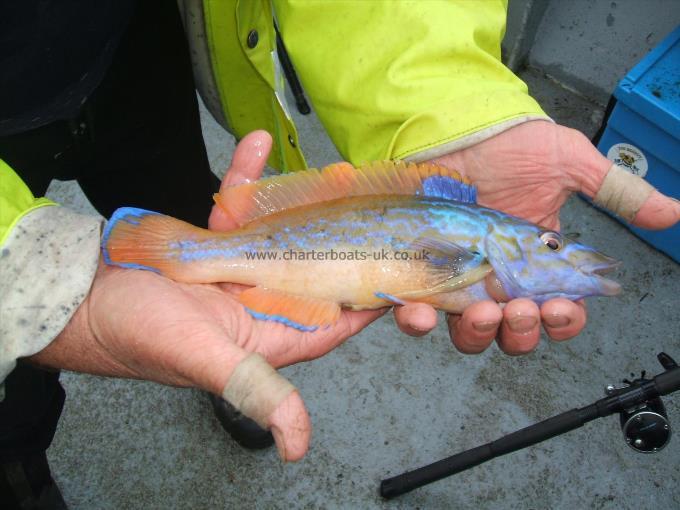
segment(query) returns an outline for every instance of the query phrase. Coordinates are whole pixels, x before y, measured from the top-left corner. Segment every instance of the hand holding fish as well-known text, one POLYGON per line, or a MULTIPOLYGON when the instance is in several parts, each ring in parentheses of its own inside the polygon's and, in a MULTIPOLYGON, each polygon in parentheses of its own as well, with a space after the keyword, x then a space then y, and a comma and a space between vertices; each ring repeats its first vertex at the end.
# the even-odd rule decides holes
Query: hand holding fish
MULTIPOLYGON (((438 161, 439 166, 378 164, 363 170, 340 164, 315 174, 287 176, 288 181, 258 180, 271 144, 267 133, 254 132, 240 143, 210 219, 210 232, 155 213, 126 208, 115 214, 104 235, 104 257, 109 263, 152 271, 125 271, 102 264, 88 297, 63 333, 34 359, 49 365, 98 374, 142 378, 175 385, 199 387, 248 404, 248 387, 261 385, 259 398, 277 388, 285 389, 266 408, 253 410, 262 425, 272 428, 281 456, 288 461, 303 457, 312 427, 299 394, 266 365, 277 367, 321 356, 377 318, 388 305, 398 305, 396 315, 401 328, 410 333, 425 332, 436 324, 435 308, 448 311, 455 345, 464 352, 481 352, 497 336, 502 349, 510 353, 530 352, 538 341, 540 319, 553 339, 564 339, 578 333, 585 322, 585 309, 576 301, 587 295, 616 295, 619 285, 599 275, 615 266, 614 260, 545 228, 558 228, 558 212, 569 192, 581 189, 593 195, 610 165, 569 130, 550 134, 554 126, 533 121, 438 161), (393 259, 356 264, 249 258, 244 255, 296 246, 312 252, 335 247, 337 253, 351 254, 355 244, 373 249, 387 245, 404 251, 425 250, 431 257, 406 261, 393 259), (571 167, 554 155, 555 146, 592 151, 581 159, 572 154, 571 167), (480 205, 475 204, 475 190, 448 165, 457 167, 478 185, 480 205), (544 225, 539 226, 483 206, 511 212, 544 225), (267 362, 256 360, 251 353, 260 353, 267 362), (503 309, 491 300, 508 301, 503 309), (230 389, 236 379, 241 388, 230 389)), ((661 226, 677 222, 677 205, 653 194, 634 219, 645 226, 661 226)))
MULTIPOLYGON (((40 365, 98 375, 142 379, 179 387, 196 387, 221 395, 235 371, 253 352, 262 355, 271 366, 280 367, 320 357, 363 329, 387 310, 342 311, 335 325, 313 332, 301 331, 276 322, 255 320, 236 299, 244 287, 228 284, 188 284, 176 282, 148 271, 128 271, 107 265, 101 262, 90 292, 62 333, 42 351, 29 358, 40 365)), ((280 402, 268 402, 275 409, 259 420, 261 425, 272 430, 281 458, 287 461, 300 460, 307 450, 311 433, 311 423, 299 393, 271 370, 266 374, 285 392, 279 394, 280 402)), ((231 184, 259 177, 266 161, 270 143, 267 134, 256 133, 245 138, 237 149, 224 182, 231 184)), ((232 227, 216 208, 211 218, 211 227, 225 230, 232 227)))
MULTIPOLYGON (((559 210, 572 192, 581 192, 594 198, 602 186, 612 163, 599 153, 586 137, 578 131, 545 121, 532 121, 520 125, 466 149, 439 158, 432 162, 456 169, 471 179, 478 189, 479 203, 528 220, 554 230, 559 229, 559 210)), ((545 302, 541 307, 527 299, 512 300, 502 310, 490 302, 474 303, 461 314, 449 317, 449 327, 454 344, 462 351, 467 353, 482 352, 496 338, 501 349, 510 355, 531 352, 539 342, 541 321, 548 335, 555 340, 565 340, 578 334, 586 323, 586 310, 583 302, 559 298, 545 302)), ((652 191, 632 219, 632 223, 640 227, 654 229, 667 228, 680 221, 680 203, 656 191, 652 191)), ((402 324, 418 324, 418 330, 424 333, 436 325, 436 313, 424 305, 418 304, 396 310, 402 324)), ((406 331, 413 331, 413 326, 405 326, 406 331)))
MULTIPOLYGON (((398 314, 408 313, 417 306, 459 314, 479 304, 502 314, 494 301, 511 301, 506 308, 522 306, 524 302, 546 304, 560 296, 565 303, 590 295, 615 295, 621 287, 599 275, 616 266, 616 262, 592 249, 561 237, 558 233, 476 203, 476 189, 456 171, 442 166, 381 162, 355 168, 346 163, 257 181, 272 142, 263 132, 251 134, 240 143, 231 171, 224 180, 210 219, 210 231, 155 212, 126 207, 116 211, 106 227, 102 244, 104 259, 108 264, 159 273, 174 281, 192 284, 213 283, 243 305, 238 320, 229 322, 236 336, 246 324, 246 350, 261 352, 274 367, 307 357, 327 332, 353 317, 346 310, 373 310, 400 304, 398 314), (272 322, 288 331, 270 338, 272 322), (250 148, 254 166, 240 161, 250 148), (289 335, 303 342, 283 341, 289 335)), ((242 359, 221 394, 250 417, 267 427, 269 415, 249 407, 242 390, 259 387, 261 380, 274 377, 266 365, 242 359)), ((264 402, 271 395, 288 389, 284 381, 251 392, 264 402)), ((308 419, 300 401, 296 415, 308 419)), ((336 341, 355 328, 345 328, 336 341)), ((300 429, 310 430, 306 420, 300 429)), ((322 353, 331 343, 325 342, 322 353)))

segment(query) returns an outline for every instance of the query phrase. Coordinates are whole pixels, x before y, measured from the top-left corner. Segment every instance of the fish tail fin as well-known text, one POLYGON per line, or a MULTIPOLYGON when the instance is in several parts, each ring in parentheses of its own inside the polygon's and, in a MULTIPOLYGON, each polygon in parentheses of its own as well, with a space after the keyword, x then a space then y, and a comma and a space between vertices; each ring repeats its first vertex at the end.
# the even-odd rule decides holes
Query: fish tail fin
POLYGON ((154 212, 132 207, 126 207, 116 210, 107 224, 102 239, 102 252, 104 260, 107 264, 121 267, 148 270, 182 281, 187 281, 187 275, 183 274, 183 264, 171 253, 177 251, 176 246, 183 241, 195 241, 207 238, 209 231, 194 226, 181 220, 154 212))

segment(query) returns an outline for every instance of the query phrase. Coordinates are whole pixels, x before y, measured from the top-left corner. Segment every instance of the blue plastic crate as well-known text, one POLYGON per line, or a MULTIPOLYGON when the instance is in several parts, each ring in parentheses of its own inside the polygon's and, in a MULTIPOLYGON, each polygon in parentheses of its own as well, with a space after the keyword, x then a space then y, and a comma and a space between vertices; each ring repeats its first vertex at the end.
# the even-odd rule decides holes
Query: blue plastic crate
MULTIPOLYGON (((678 27, 629 72, 618 85, 614 94, 617 100, 598 145, 598 149, 611 160, 643 178, 662 192, 675 198, 680 198, 680 27, 678 27)), ((680 224, 661 231, 644 230, 629 226, 635 234, 680 262, 680 224)))

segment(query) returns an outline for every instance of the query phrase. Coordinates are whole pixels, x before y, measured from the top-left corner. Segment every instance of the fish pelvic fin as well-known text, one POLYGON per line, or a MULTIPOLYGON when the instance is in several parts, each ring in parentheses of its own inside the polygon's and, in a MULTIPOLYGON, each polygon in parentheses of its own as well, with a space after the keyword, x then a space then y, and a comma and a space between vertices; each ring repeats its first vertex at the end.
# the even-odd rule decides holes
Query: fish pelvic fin
POLYGON ((305 332, 312 332, 318 329, 334 325, 340 318, 341 310, 340 306, 334 302, 316 298, 304 297, 291 294, 278 290, 261 287, 253 287, 242 292, 239 296, 239 300, 254 318, 262 320, 275 321, 305 332))
POLYGON ((347 197, 374 195, 402 195, 441 198, 469 203, 476 203, 476 188, 456 171, 439 165, 409 163, 401 161, 382 161, 367 164, 357 168, 348 163, 337 163, 326 167, 321 170, 313 169, 262 179, 258 181, 228 187, 214 196, 214 200, 222 210, 240 226, 259 218, 285 210, 347 197))
POLYGON ((156 212, 130 207, 124 207, 116 210, 106 225, 101 244, 103 258, 107 264, 125 268, 149 270, 180 281, 186 281, 182 273, 182 263, 172 256, 173 245, 182 241, 194 241, 206 239, 215 234, 185 222, 156 212))

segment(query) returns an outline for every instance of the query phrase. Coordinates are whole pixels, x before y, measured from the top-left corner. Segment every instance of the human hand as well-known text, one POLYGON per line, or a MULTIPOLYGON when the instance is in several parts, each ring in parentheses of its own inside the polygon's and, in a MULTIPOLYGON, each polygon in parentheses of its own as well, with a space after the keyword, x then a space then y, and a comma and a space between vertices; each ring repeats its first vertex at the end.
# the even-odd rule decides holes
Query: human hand
MULTIPOLYGON (((599 153, 586 137, 578 131, 545 121, 532 121, 517 126, 471 147, 436 159, 431 162, 457 170, 471 179, 477 187, 480 204, 526 219, 550 229, 559 230, 559 209, 572 192, 582 192, 591 197, 596 195, 612 163, 599 153)), ((539 342, 541 321, 547 334, 555 340, 566 340, 578 334, 586 324, 586 309, 583 301, 574 302, 564 299, 552 299, 539 307, 529 299, 513 299, 502 308, 491 301, 478 302, 470 306, 460 315, 451 315, 448 319, 449 330, 455 346, 464 353, 478 353, 484 351, 495 338, 503 352, 515 355, 527 353, 533 350, 539 342)), ((635 216, 632 224, 645 228, 666 228, 680 221, 680 203, 654 190, 635 216)), ((403 331, 413 335, 424 335, 436 325, 437 315, 433 308, 425 304, 413 303, 394 309, 397 321, 403 331)))
MULTIPOLYGON (((221 395, 236 366, 252 352, 260 353, 274 368, 316 358, 325 354, 383 314, 385 310, 353 312, 344 311, 335 326, 313 332, 302 332, 275 322, 254 320, 236 298, 244 287, 227 284, 185 284, 175 282, 152 272, 117 268, 100 262, 91 291, 62 332, 49 346, 29 359, 42 365, 98 375, 144 379, 175 386, 196 387, 221 395)), ((271 428, 281 457, 289 461, 299 460, 307 450, 311 432, 311 423, 299 393, 295 391, 285 398, 268 417, 266 425, 271 428)), ((271 138, 265 132, 255 132, 244 138, 237 148, 223 185, 259 178, 271 147, 271 138)), ((216 206, 210 216, 210 228, 217 230, 227 230, 234 227, 216 206)))

